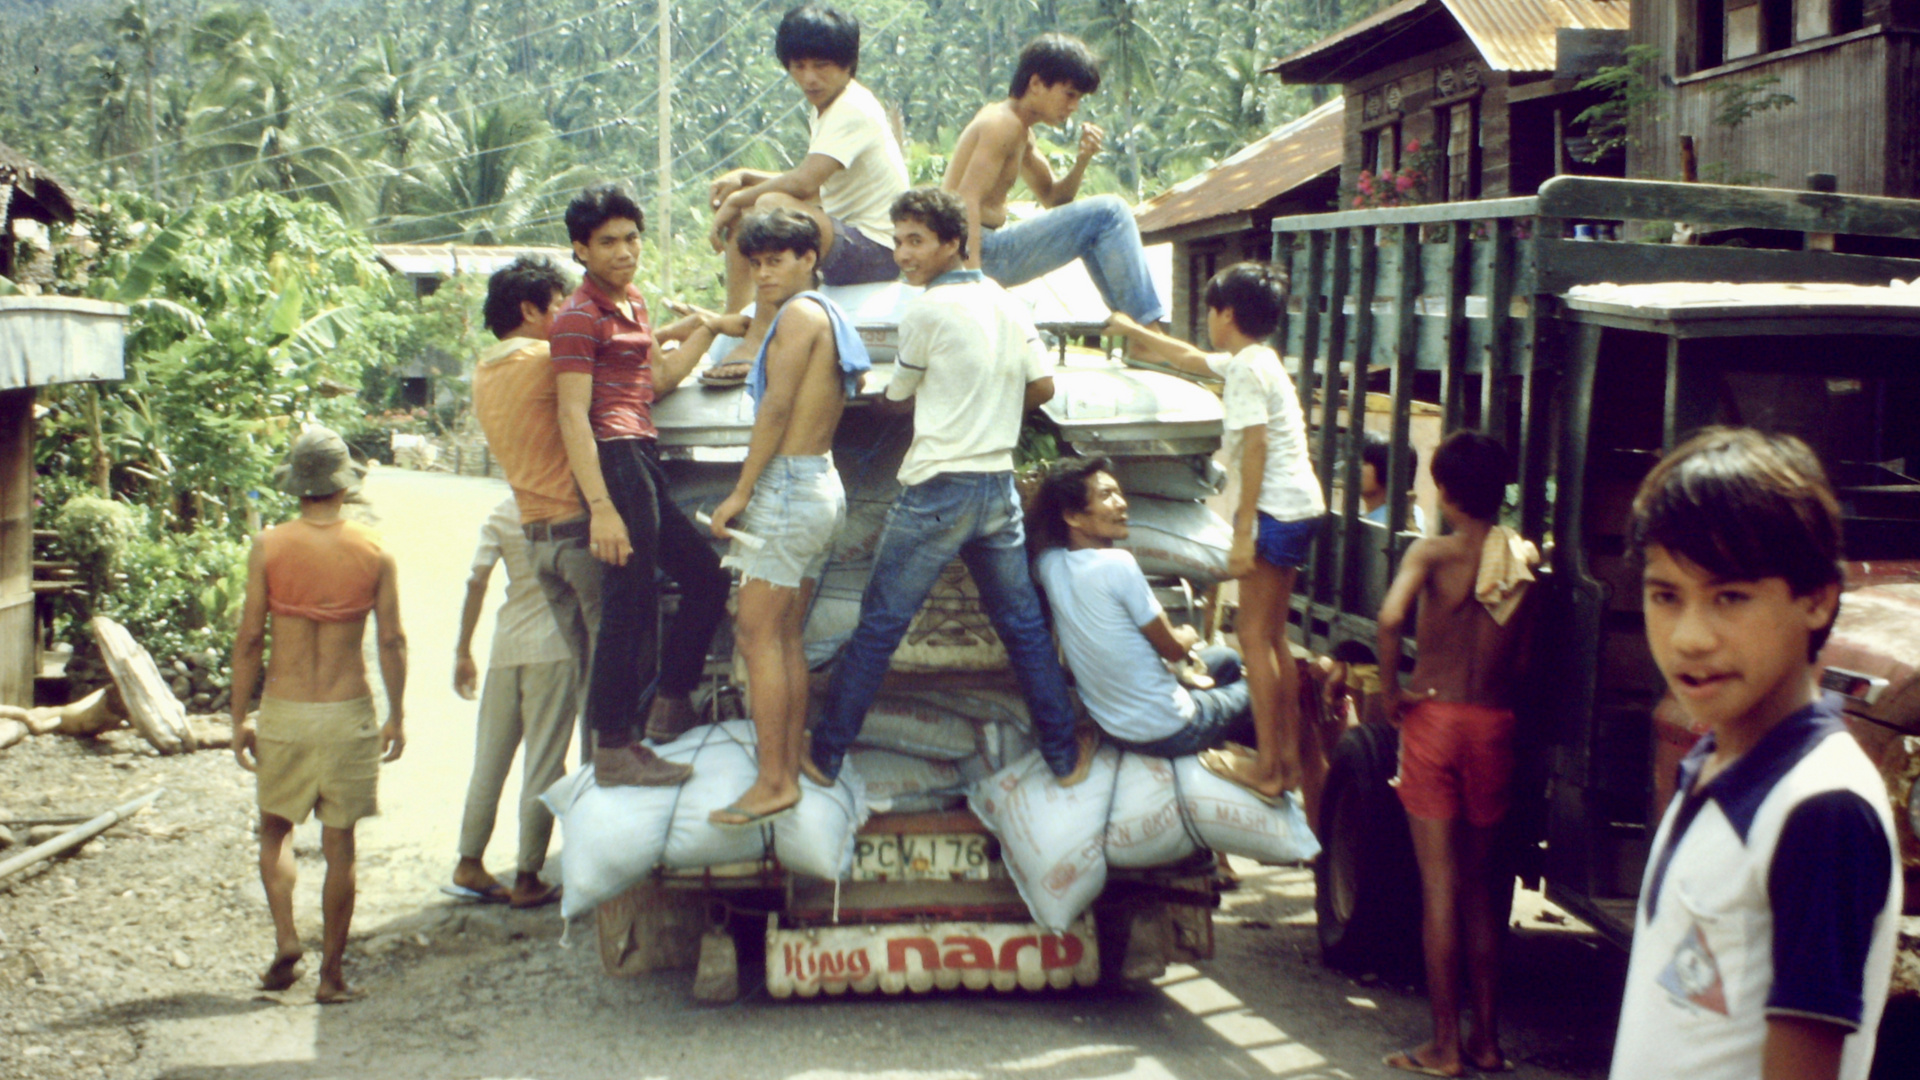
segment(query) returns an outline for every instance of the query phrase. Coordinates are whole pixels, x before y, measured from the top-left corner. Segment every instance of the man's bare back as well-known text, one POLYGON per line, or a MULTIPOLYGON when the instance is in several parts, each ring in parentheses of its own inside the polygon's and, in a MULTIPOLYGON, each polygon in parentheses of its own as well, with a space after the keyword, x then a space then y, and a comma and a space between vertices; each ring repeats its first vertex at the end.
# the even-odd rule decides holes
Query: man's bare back
POLYGON ((1477 522, 1458 532, 1418 541, 1405 556, 1422 575, 1418 585, 1416 635, 1418 654, 1408 696, 1505 708, 1510 707, 1512 691, 1519 675, 1518 648, 1526 629, 1528 604, 1523 602, 1520 613, 1503 624, 1497 623, 1473 593, 1488 527, 1477 522))
POLYGON ((803 299, 790 302, 781 314, 769 347, 768 365, 787 362, 805 351, 805 366, 777 452, 782 455, 807 456, 826 454, 831 446, 846 400, 831 320, 819 303, 803 299))
POLYGON ((347 622, 324 623, 295 615, 269 614, 269 634, 272 644, 268 659, 264 690, 267 696, 299 702, 340 702, 371 695, 363 651, 366 616, 347 622))
POLYGON ((982 107, 962 132, 942 182, 943 189, 966 196, 970 193, 964 189, 977 156, 980 170, 972 178, 972 183, 980 186, 978 197, 981 225, 996 229, 1007 220, 1006 200, 1029 155, 1038 155, 1030 128, 1016 115, 1010 100, 1004 99, 982 107))

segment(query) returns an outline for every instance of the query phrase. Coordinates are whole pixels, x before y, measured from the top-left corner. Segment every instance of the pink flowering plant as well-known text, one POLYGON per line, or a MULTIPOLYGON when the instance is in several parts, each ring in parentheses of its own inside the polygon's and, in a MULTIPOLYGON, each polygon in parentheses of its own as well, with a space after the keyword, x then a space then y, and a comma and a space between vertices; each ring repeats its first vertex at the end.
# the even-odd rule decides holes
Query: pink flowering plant
POLYGON ((1426 188, 1436 156, 1435 152, 1417 139, 1410 139, 1402 146, 1399 168, 1376 171, 1362 169, 1359 173, 1349 205, 1355 209, 1387 208, 1420 204, 1430 200, 1426 188))

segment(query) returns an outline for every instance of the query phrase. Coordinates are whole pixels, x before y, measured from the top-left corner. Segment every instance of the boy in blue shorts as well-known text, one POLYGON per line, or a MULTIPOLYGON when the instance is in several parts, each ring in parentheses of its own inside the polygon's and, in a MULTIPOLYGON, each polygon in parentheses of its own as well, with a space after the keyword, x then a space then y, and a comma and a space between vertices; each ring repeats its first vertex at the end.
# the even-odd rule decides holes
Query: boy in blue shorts
POLYGON ((1107 329, 1130 340, 1139 355, 1198 375, 1223 378, 1224 446, 1230 470, 1239 478, 1239 500, 1234 512, 1229 571, 1240 583, 1240 605, 1235 628, 1244 657, 1258 747, 1255 753, 1232 747, 1210 751, 1200 759, 1209 769, 1271 801, 1290 788, 1304 786, 1310 817, 1317 809, 1321 767, 1303 774, 1299 734, 1298 674, 1286 637, 1291 593, 1298 569, 1305 564, 1326 505, 1309 456, 1304 416, 1296 389, 1275 351, 1268 344, 1285 306, 1286 284, 1282 273, 1263 264, 1240 263, 1218 273, 1206 286, 1209 338, 1222 353, 1206 353, 1185 342, 1147 328, 1122 313, 1112 315, 1107 329))
POLYGON ((755 826, 790 811, 802 797, 798 782, 808 695, 808 672, 802 639, 809 601, 846 512, 845 493, 830 452, 843 407, 871 365, 863 342, 838 305, 814 289, 823 237, 815 221, 804 212, 783 208, 746 216, 736 242, 750 266, 758 310, 771 313, 769 327, 745 385, 757 408, 747 455, 735 488, 713 512, 711 530, 716 537, 735 537, 726 563, 742 570, 735 634, 747 667, 758 747, 757 782, 731 805, 710 815, 715 824, 733 827, 755 826), (728 528, 736 519, 743 537, 728 528))
POLYGON ((1682 762, 1677 789, 1655 836, 1641 895, 1611 1074, 1617 1080, 1673 1076, 1865 1080, 1872 1063, 1876 1028, 1887 995, 1901 901, 1894 825, 1882 778, 1847 730, 1837 699, 1818 690, 1815 659, 1836 618, 1842 585, 1840 512, 1820 465, 1805 445, 1792 437, 1716 427, 1695 435, 1654 468, 1632 504, 1631 544, 1645 558, 1643 602, 1649 646, 1671 693, 1694 721, 1712 729, 1682 762))

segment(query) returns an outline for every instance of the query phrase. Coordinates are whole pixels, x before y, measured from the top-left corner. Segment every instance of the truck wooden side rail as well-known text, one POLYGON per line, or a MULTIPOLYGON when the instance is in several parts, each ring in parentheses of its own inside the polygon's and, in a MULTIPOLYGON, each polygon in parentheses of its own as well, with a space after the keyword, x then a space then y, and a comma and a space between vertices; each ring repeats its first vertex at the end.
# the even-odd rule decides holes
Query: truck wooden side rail
MULTIPOLYGON (((1883 288, 1920 277, 1920 202, 1822 193, 1559 176, 1530 197, 1276 218, 1273 259, 1290 273, 1292 299, 1278 334, 1303 400, 1318 475, 1332 511, 1295 590, 1296 639, 1315 653, 1370 660, 1377 628, 1374 617, 1398 559, 1418 534, 1364 520, 1360 500, 1361 451, 1367 419, 1389 436, 1386 521, 1406 524, 1414 477, 1410 436, 1418 402, 1439 410, 1442 431, 1475 426, 1504 441, 1517 462, 1516 524, 1547 553, 1534 661, 1538 698, 1526 705, 1509 851, 1524 878, 1544 878, 1550 895, 1617 941, 1626 941, 1650 833, 1659 811, 1657 774, 1671 762, 1654 749, 1662 687, 1644 643, 1637 582, 1623 540, 1627 501, 1651 464, 1696 426, 1717 421, 1756 423, 1801 434, 1822 453, 1848 514, 1849 558, 1913 567, 1870 587, 1920 592, 1920 485, 1906 476, 1920 467, 1920 433, 1906 420, 1920 404, 1920 294, 1883 288), (1679 222, 1699 233, 1736 229, 1780 249, 1615 241, 1587 237, 1665 235, 1679 222), (1593 285, 1671 285, 1670 289, 1623 291, 1621 302, 1593 303, 1593 285), (1881 287, 1886 303, 1824 290, 1833 285, 1881 287), (1661 299, 1712 291, 1702 283, 1729 283, 1716 303, 1661 299), (1758 283, 1794 283, 1767 304, 1754 299, 1758 283), (1365 404, 1384 378, 1387 406, 1365 404)), ((1347 733, 1322 805, 1321 937, 1330 962, 1364 965, 1418 952, 1412 923, 1419 910, 1402 814, 1384 781, 1394 773, 1395 733, 1379 724, 1347 733)), ((1850 698, 1850 721, 1888 732, 1920 735, 1920 719, 1850 698)), ((1882 762, 1901 818, 1908 818, 1906 764, 1882 762)), ((1920 869, 1920 844, 1902 823, 1909 877, 1920 869)), ((1910 682, 1920 654, 1892 658, 1910 682)))

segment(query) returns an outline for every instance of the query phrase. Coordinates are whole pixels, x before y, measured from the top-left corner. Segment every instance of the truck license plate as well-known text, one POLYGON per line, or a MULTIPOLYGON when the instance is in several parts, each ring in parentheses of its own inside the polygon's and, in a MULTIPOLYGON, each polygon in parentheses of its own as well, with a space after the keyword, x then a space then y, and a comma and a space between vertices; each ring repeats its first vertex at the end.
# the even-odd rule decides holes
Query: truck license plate
POLYGON ((776 998, 875 992, 893 994, 955 988, 1013 990, 1093 986, 1098 981, 1100 964, 1093 918, 1088 913, 1060 934, 1051 934, 1030 923, 969 923, 947 922, 779 929, 771 920, 767 934, 766 972, 770 994, 776 998))
POLYGON ((865 835, 857 837, 851 879, 857 881, 971 880, 985 880, 991 876, 993 861, 989 852, 990 837, 982 834, 935 835, 865 835))

